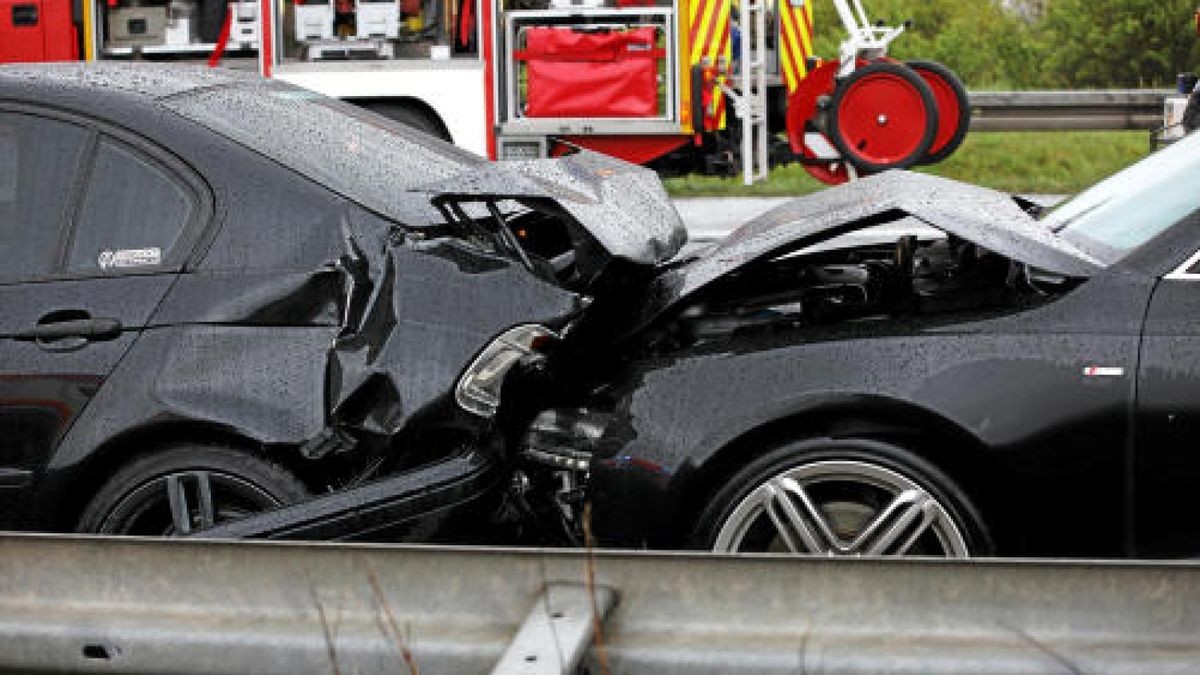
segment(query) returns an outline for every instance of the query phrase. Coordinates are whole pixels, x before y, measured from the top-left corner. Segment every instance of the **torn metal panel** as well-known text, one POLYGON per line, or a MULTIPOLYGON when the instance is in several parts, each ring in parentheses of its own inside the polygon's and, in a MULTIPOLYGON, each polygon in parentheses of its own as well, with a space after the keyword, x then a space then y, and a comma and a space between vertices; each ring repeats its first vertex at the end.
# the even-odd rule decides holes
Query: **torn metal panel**
POLYGON ((750 263, 831 239, 848 232, 909 217, 1004 256, 1056 274, 1088 278, 1102 268, 1100 262, 1059 237, 1031 217, 1007 194, 929 175, 899 171, 891 171, 787 202, 747 223, 693 261, 663 274, 653 283, 641 316, 647 321, 712 282, 750 263))
POLYGON ((397 231, 370 230, 371 224, 351 222, 347 232, 348 253, 341 262, 349 285, 344 323, 329 355, 329 404, 334 421, 359 425, 365 431, 393 436, 415 415, 435 406, 444 404, 464 366, 492 338, 514 324, 531 322, 558 327, 583 308, 579 297, 533 276, 515 261, 482 253, 448 239, 397 244, 397 231))
POLYGON ((577 220, 612 257, 643 265, 654 265, 668 260, 682 248, 687 238, 686 229, 656 175, 652 171, 597 153, 584 151, 560 159, 498 162, 415 188, 419 192, 440 196, 529 199, 536 198, 550 199, 577 220))
MULTIPOLYGON (((457 408, 452 392, 463 369, 491 339, 513 325, 532 322, 559 326, 582 309, 580 297, 534 276, 518 262, 478 250, 453 238, 413 239, 392 222, 347 204, 337 249, 330 248, 325 262, 308 272, 267 272, 200 269, 180 277, 129 357, 120 364, 53 459, 50 470, 73 468, 106 442, 159 425, 201 424, 270 446, 304 446, 337 430, 403 451, 418 434, 426 438, 443 433, 446 454, 457 449, 448 439, 467 444, 479 442, 489 423, 457 408)), ((436 447, 420 447, 421 452, 438 452, 436 447)))

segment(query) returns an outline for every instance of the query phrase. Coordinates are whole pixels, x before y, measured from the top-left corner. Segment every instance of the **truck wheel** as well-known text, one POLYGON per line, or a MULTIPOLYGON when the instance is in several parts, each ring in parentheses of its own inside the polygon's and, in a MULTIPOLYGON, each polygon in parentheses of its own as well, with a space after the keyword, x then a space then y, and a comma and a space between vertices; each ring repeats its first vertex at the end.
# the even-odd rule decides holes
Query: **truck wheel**
POLYGON ((788 444, 757 459, 734 476, 717 494, 699 518, 693 543, 716 552, 785 552, 834 556, 872 555, 962 557, 990 552, 990 544, 981 520, 965 495, 945 475, 919 457, 895 445, 867 439, 814 439, 788 444))
POLYGON ((929 61, 910 61, 904 64, 916 72, 929 86, 933 94, 938 114, 938 124, 934 140, 925 156, 918 164, 934 164, 947 158, 955 152, 965 139, 969 129, 971 114, 967 90, 961 80, 948 68, 940 63, 929 61))
POLYGON ((211 445, 178 446, 141 457, 118 471, 104 485, 85 509, 78 523, 77 532, 153 536, 180 536, 303 499, 309 494, 301 482, 280 466, 233 448, 211 445))
POLYGON ((422 110, 410 105, 390 103, 364 103, 363 106, 370 110, 401 124, 425 133, 440 140, 451 142, 450 135, 438 119, 422 110))
POLYGON ((198 34, 203 43, 215 43, 219 39, 228 7, 226 0, 199 0, 198 34))

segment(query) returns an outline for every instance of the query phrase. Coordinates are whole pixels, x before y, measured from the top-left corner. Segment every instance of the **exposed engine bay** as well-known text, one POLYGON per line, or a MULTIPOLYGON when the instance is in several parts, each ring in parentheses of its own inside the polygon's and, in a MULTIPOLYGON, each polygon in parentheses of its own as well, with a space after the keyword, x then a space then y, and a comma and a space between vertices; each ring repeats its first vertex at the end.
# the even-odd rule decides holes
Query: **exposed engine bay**
POLYGON ((1026 305, 1071 289, 1076 283, 1070 278, 1038 270, 951 235, 925 240, 916 235, 902 235, 890 243, 785 255, 739 270, 711 285, 668 326, 656 348, 685 345, 754 331, 788 329, 847 321, 884 320, 897 317, 1002 307, 1006 305, 1026 305))

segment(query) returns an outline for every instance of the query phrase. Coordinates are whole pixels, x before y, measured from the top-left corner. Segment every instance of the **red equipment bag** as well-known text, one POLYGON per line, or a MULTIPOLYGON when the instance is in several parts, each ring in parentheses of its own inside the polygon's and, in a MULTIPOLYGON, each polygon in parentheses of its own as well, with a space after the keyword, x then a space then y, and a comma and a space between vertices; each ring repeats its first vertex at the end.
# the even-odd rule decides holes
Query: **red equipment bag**
POLYGON ((526 32, 526 49, 515 56, 527 66, 527 100, 524 113, 529 117, 652 117, 658 115, 658 60, 665 57, 664 50, 657 48, 657 27, 647 26, 622 30, 601 32, 551 27, 531 27, 526 32))

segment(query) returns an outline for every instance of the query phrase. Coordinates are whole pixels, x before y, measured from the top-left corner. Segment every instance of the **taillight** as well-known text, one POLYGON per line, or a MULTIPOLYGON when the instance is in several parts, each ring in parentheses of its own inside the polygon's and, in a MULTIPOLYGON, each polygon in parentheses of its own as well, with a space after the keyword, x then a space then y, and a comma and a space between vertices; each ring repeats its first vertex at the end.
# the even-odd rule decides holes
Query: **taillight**
POLYGON ((501 391, 505 376, 520 360, 544 350, 561 337, 549 328, 534 324, 527 324, 512 328, 494 339, 474 360, 464 372, 456 387, 455 396, 457 404, 467 411, 486 418, 494 417, 499 407, 501 391))

